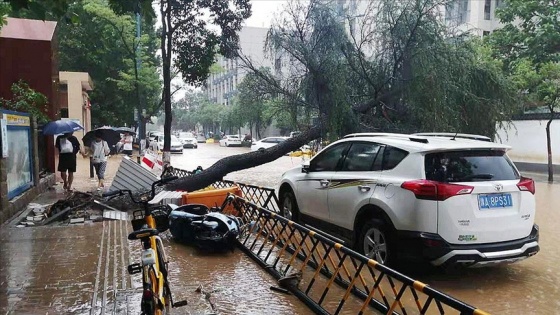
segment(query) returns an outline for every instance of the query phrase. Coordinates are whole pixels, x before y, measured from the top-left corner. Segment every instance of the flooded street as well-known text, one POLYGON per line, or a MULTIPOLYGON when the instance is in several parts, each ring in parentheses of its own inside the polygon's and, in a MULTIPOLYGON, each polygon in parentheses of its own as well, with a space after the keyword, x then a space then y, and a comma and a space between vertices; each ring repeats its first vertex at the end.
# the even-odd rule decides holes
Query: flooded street
MULTIPOLYGON (((560 203, 560 183, 548 184, 541 174, 525 174, 536 180, 536 200, 537 204, 536 221, 540 228, 540 252, 534 257, 514 264, 485 268, 463 270, 455 274, 447 274, 440 272, 418 273, 411 276, 472 305, 493 314, 560 314, 560 276, 560 236, 559 232, 560 210, 556 205, 560 203)), ((229 174, 225 179, 251 184, 275 188, 283 172, 301 163, 301 158, 293 158, 285 156, 273 162, 250 169, 229 174)), ((184 150, 183 155, 172 155, 172 163, 175 167, 191 170, 199 165, 205 168, 211 165, 220 158, 228 155, 248 152, 249 148, 227 148, 209 144, 201 144, 197 150, 184 150)), ((182 249, 181 253, 187 254, 191 249, 182 249)), ((248 265, 253 263, 247 258, 237 258, 247 260, 248 265)))
MULTIPOLYGON (((0 314, 140 314, 139 301, 141 294, 140 273, 129 277, 125 267, 130 263, 139 261, 140 245, 138 241, 126 241, 126 235, 133 230, 127 221, 106 221, 68 227, 4 228, 0 230, 0 240, 3 244, 0 248, 0 314), (82 253, 73 256, 68 253, 82 253)), ((540 227, 540 251, 536 256, 515 264, 487 268, 463 270, 455 273, 415 271, 414 266, 406 274, 458 299, 492 314, 560 314, 560 254, 558 226, 560 212, 555 205, 560 203, 560 184, 547 184, 540 174, 524 174, 536 179, 537 221, 540 227)), ((240 250, 221 254, 208 254, 175 242, 167 232, 162 236, 170 264, 170 280, 175 301, 188 299, 188 307, 172 310, 173 314, 313 314, 296 296, 272 291, 269 287, 278 285, 276 280, 240 250)), ((302 162, 301 158, 284 156, 276 161, 250 169, 229 174, 225 179, 261 186, 275 188, 284 172, 302 162)), ((192 170, 199 166, 207 168, 224 156, 248 152, 249 148, 232 148, 220 147, 216 144, 200 144, 198 149, 185 149, 183 154, 172 155, 172 165, 178 168, 192 170)), ((325 305, 334 309, 345 291, 334 288, 326 298, 325 305)), ((309 283, 311 273, 303 274, 303 283, 309 283)), ((311 294, 318 295, 323 291, 312 289, 311 294)), ((342 314, 356 314, 351 310, 342 314)), ((409 313, 418 313, 409 309, 409 313)))

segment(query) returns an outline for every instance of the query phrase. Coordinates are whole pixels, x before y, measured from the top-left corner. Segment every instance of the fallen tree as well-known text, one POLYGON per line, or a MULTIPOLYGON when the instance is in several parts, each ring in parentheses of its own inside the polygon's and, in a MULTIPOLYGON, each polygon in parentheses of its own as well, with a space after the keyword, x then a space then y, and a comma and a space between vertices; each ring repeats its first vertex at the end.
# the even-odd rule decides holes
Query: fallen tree
POLYGON ((308 130, 275 146, 262 151, 256 151, 248 153, 230 156, 219 160, 210 167, 199 173, 188 177, 181 178, 168 184, 166 188, 170 190, 177 190, 192 191, 204 188, 221 179, 229 173, 253 167, 271 162, 285 155, 289 152, 298 150, 302 145, 306 144, 311 140, 318 139, 321 135, 321 130, 320 126, 316 126, 308 130))
POLYGON ((297 1, 291 2, 269 31, 266 46, 271 58, 281 61, 275 71, 263 71, 261 65, 255 65, 250 58, 239 53, 237 58, 252 76, 258 89, 252 92, 275 96, 275 112, 289 113, 295 127, 303 132, 294 138, 264 151, 231 156, 220 160, 204 171, 191 177, 180 179, 168 185, 169 189, 192 191, 205 187, 233 172, 270 162, 318 138, 333 141, 346 134, 354 132, 413 132, 430 130, 446 132, 466 132, 494 136, 496 123, 508 120, 513 107, 511 84, 485 46, 463 34, 455 35, 450 33, 439 17, 439 9, 446 0, 382 0, 369 3, 365 13, 355 24, 354 29, 337 15, 334 9, 323 1, 312 0, 308 4, 297 1))

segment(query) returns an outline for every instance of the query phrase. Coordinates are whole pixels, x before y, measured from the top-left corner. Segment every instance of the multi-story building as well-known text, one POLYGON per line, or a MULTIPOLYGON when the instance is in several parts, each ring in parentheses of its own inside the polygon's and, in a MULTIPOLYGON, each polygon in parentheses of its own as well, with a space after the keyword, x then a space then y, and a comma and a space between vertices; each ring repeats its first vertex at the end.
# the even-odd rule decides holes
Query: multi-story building
MULTIPOLYGON (((230 105, 234 96, 238 93, 237 86, 241 83, 247 72, 242 66, 242 62, 237 59, 230 59, 220 56, 217 61, 217 66, 209 77, 205 83, 205 89, 207 96, 211 101, 219 104, 230 105)), ((257 27, 244 27, 239 34, 239 44, 241 53, 251 59, 254 65, 258 67, 267 67, 272 68, 273 64, 272 60, 266 56, 264 49, 268 29, 257 27)))
POLYGON ((474 35, 483 36, 488 35, 501 25, 498 18, 496 16, 496 9, 502 5, 503 0, 454 0, 447 4, 444 9, 444 20, 447 26, 460 32, 469 31, 474 35))

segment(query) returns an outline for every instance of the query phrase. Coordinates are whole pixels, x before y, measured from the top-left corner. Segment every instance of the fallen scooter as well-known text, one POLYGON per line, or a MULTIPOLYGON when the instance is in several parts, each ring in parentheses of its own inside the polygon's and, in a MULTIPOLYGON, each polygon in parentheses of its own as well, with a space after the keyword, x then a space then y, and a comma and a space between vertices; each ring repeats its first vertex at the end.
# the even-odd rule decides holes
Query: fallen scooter
POLYGON ((169 229, 175 240, 181 243, 195 246, 201 250, 210 251, 233 251, 236 245, 236 240, 241 233, 243 228, 242 219, 233 215, 228 215, 221 213, 227 203, 232 201, 233 196, 229 196, 221 207, 214 207, 210 210, 206 205, 196 204, 189 204, 181 206, 177 206, 169 205, 173 208, 169 216, 169 229))

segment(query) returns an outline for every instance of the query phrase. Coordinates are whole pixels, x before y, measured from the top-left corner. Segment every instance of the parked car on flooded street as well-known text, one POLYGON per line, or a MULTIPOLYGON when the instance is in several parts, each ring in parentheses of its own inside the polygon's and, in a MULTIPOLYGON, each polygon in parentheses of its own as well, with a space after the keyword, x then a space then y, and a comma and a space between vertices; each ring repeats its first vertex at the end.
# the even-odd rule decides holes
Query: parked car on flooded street
POLYGON ((255 142, 252 142, 251 147, 251 151, 261 151, 274 146, 285 141, 289 137, 267 137, 255 142))
MULTIPOLYGON (((183 153, 183 145, 179 139, 175 136, 174 135, 170 135, 171 139, 171 143, 170 150, 171 153, 183 153)), ((163 134, 158 136, 157 135, 154 141, 158 142, 157 143, 157 146, 158 150, 163 151, 164 145, 164 138, 163 134)))
POLYGON ((178 138, 180 140, 183 145, 183 148, 192 148, 196 149, 198 146, 197 139, 189 132, 180 132, 178 138))
POLYGON ((533 179, 522 177, 506 153, 510 146, 491 142, 488 137, 456 134, 419 134, 413 135, 365 133, 349 135, 331 144, 302 166, 293 169, 283 174, 279 192, 282 213, 295 221, 309 224, 343 239, 360 252, 384 264, 392 264, 399 260, 426 261, 435 266, 484 266, 520 261, 539 252, 539 229, 535 223, 535 187, 533 179))
POLYGON ((238 135, 226 135, 220 140, 219 141, 219 145, 222 146, 228 147, 231 146, 240 146, 242 145, 242 141, 240 136, 238 135))

